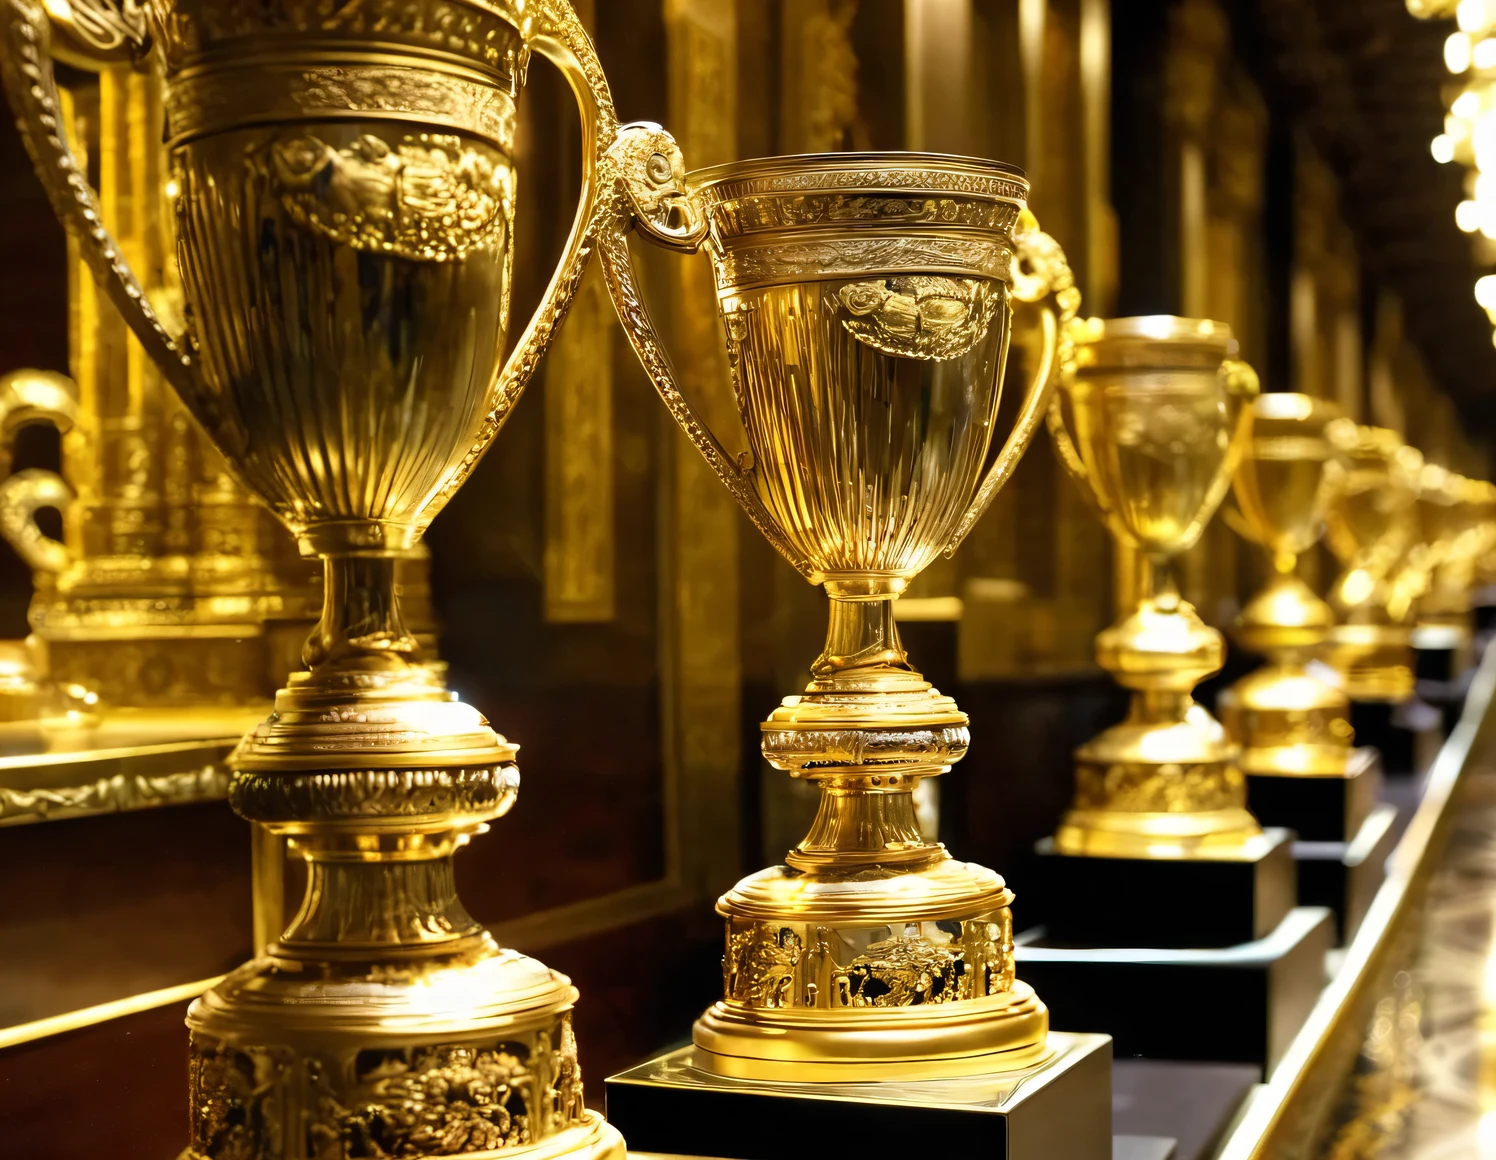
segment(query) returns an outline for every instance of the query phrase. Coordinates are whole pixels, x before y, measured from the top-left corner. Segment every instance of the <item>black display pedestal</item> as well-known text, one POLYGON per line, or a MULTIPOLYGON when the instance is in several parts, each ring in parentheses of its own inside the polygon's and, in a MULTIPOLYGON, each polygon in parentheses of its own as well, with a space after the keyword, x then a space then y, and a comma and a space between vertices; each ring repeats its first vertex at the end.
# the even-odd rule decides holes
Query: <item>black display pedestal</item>
MULTIPOLYGON (((1267 938, 1219 949, 1080 948, 1052 943, 1040 929, 1017 936, 1018 977, 1031 984, 1050 1008, 1052 1025, 1060 1029, 1085 1026, 1102 1029, 1113 1036, 1118 1057, 1141 1056, 1155 1059, 1206 1060, 1257 1065, 1265 1075, 1279 1059, 1309 1013, 1324 985, 1324 958, 1331 945, 1333 918, 1322 906, 1294 908, 1267 938)), ((1167 898, 1134 898, 1128 909, 1170 906, 1167 898)))
POLYGON ((1049 838, 1036 845, 1037 856, 1026 882, 1024 916, 1042 923, 1051 938, 1078 946, 1229 947, 1263 937, 1277 928, 1296 901, 1296 883, 1289 831, 1269 828, 1255 857, 1240 859, 1182 858, 1121 858, 1060 855, 1049 838))
POLYGON ((1293 854, 1298 866, 1298 897, 1301 905, 1326 907, 1333 910, 1337 945, 1348 943, 1354 935, 1385 875, 1385 865, 1395 844, 1397 809, 1388 803, 1373 807, 1351 842, 1325 841, 1298 841, 1293 844, 1293 854))
POLYGON ((1356 740, 1360 745, 1373 746, 1381 753, 1383 771, 1389 775, 1402 775, 1420 772, 1431 762, 1442 742, 1440 713, 1431 706, 1415 698, 1399 703, 1376 701, 1352 701, 1350 716, 1356 740))
POLYGON ((748 1081, 719 1076, 693 1067, 694 1047, 677 1048, 606 1080, 607 1115, 635 1151, 744 1160, 781 1160, 788 1156, 833 1153, 927 1155, 932 1149, 942 1154, 992 1160, 1112 1160, 1111 1043, 1105 1035, 1051 1033, 1054 1056, 1039 1067, 972 1077, 830 1083, 748 1081))
POLYGON ((1381 779, 1380 755, 1374 747, 1364 746, 1352 751, 1343 776, 1313 776, 1252 773, 1246 775, 1249 809, 1262 825, 1292 830, 1300 841, 1349 842, 1353 840, 1378 799, 1381 779))

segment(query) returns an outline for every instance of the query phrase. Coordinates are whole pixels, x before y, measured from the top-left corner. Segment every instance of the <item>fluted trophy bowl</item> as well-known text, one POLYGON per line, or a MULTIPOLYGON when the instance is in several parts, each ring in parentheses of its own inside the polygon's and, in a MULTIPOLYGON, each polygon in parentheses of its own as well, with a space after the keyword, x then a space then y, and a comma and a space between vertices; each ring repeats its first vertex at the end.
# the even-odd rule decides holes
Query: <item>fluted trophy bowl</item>
POLYGON ((239 477, 325 565, 323 615, 271 716, 234 751, 231 802, 241 814, 295 840, 310 866, 302 910, 259 959, 234 972, 192 1007, 192 1157, 301 1155, 307 1139, 406 1156, 512 1149, 525 1156, 621 1157, 622 1141, 583 1105, 570 1013, 577 993, 566 978, 496 943, 457 900, 451 855, 516 800, 515 749, 447 689, 401 621, 394 569, 477 462, 527 382, 577 285, 597 232, 598 174, 618 128, 592 47, 565 0, 393 0, 331 5, 301 0, 157 0, 147 8, 98 0, 4 0, 4 81, 42 179, 100 283, 239 477), (165 71, 167 147, 187 332, 171 333, 140 290, 61 131, 51 61, 54 34, 59 54, 97 60, 128 57, 165 71), (516 102, 531 55, 538 51, 564 72, 582 108, 582 198, 563 256, 535 315, 506 358, 514 219, 516 102), (295 1133, 277 1127, 286 1108, 306 1109, 295 1133))
POLYGON ((930 1077, 1028 1066, 1046 1058, 1047 1011, 1028 986, 1014 979, 1009 889, 992 870, 956 861, 920 831, 911 796, 920 779, 944 773, 968 748, 967 716, 912 668, 899 640, 893 606, 910 581, 939 553, 953 551, 1010 473, 1042 418, 1056 361, 1064 362, 1063 325, 1079 302, 1060 250, 1026 216, 1027 183, 1020 171, 997 162, 930 154, 833 154, 745 161, 686 175, 668 140, 643 125, 623 171, 636 225, 656 241, 705 249, 712 264, 735 397, 748 448, 727 454, 681 394, 638 297, 625 249, 604 239, 603 256, 623 320, 669 407, 762 532, 808 580, 826 587, 831 610, 827 640, 804 693, 786 698, 763 725, 763 752, 773 765, 821 784, 821 807, 810 831, 780 866, 751 875, 718 900, 726 924, 723 997, 695 1023, 695 1066, 734 1078, 806 1081, 930 1077), (999 405, 1015 300, 1036 305, 1047 341, 1011 430, 999 424, 999 405))
POLYGON ((1137 609, 1097 637, 1097 660, 1134 694, 1128 717, 1076 751, 1077 794, 1055 837, 1062 854, 1161 857, 1255 849, 1262 832, 1244 806, 1246 788, 1235 765, 1236 747, 1191 693, 1197 683, 1222 667, 1225 643, 1180 596, 1169 571, 1172 559, 1195 544, 1228 490, 1250 429, 1250 403, 1257 393, 1256 373, 1235 357, 1236 344, 1224 322, 1166 316, 1076 322, 1076 368, 1051 405, 1050 425, 1060 457, 1114 535, 1139 553, 1145 575, 1137 609))
POLYGON ((1321 678, 1322 667, 1311 666, 1335 622, 1333 610, 1295 573, 1298 558, 1322 536, 1332 450, 1325 429, 1341 415, 1337 406, 1301 393, 1272 393, 1259 396, 1252 406, 1252 432, 1234 479, 1236 529, 1267 552, 1273 574, 1237 617, 1235 635, 1246 648, 1264 657, 1265 663, 1222 694, 1217 704, 1229 733, 1243 746, 1240 764, 1244 773, 1266 776, 1346 776, 1352 754, 1348 699, 1338 686, 1321 678))
POLYGON ((1416 509, 1423 464, 1422 456, 1391 429, 1362 426, 1342 417, 1325 428, 1333 454, 1328 473, 1327 540, 1342 568, 1328 597, 1339 621, 1331 631, 1329 656, 1352 700, 1398 702, 1412 694, 1414 686, 1410 579, 1423 552, 1416 509))

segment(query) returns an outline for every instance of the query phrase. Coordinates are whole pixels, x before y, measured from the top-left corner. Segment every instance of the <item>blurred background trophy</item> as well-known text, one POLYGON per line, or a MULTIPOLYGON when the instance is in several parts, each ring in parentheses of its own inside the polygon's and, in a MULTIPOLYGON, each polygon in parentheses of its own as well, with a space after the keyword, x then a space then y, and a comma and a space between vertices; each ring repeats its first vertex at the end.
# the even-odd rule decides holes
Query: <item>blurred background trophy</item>
POLYGON ((1416 509, 1424 457, 1390 429, 1362 426, 1340 418, 1325 427, 1333 454, 1329 472, 1329 497, 1326 513, 1328 543, 1342 567, 1328 594, 1338 620, 1330 634, 1328 655, 1351 702, 1351 723, 1360 742, 1377 747, 1387 767, 1401 771, 1419 767, 1436 730, 1437 714, 1414 698, 1413 619, 1425 552, 1416 509))
POLYGON ((815 1100, 814 1122, 825 1133, 855 1132, 872 1105, 935 1104, 947 1143, 976 1142, 993 1129, 978 1107, 995 1081, 1015 1090, 1003 1107, 1010 1156, 1108 1156, 1109 1051, 1104 1037, 1049 1035, 1047 1009, 1013 971, 1011 892, 992 870, 958 861, 920 832, 912 791, 967 753, 967 717, 913 668, 900 642, 892 606, 914 576, 943 551, 953 551, 1011 473, 1042 418, 1056 361, 1066 361, 1063 327, 1080 300, 1059 247, 1022 218, 1029 186, 1019 171, 998 163, 928 154, 829 154, 731 163, 685 177, 675 142, 654 126, 635 126, 617 156, 633 222, 649 238, 681 249, 704 245, 712 260, 739 417, 750 449, 732 460, 680 392, 636 287, 623 237, 606 236, 602 255, 621 318, 670 411, 779 552, 830 597, 830 628, 804 694, 787 697, 763 724, 762 751, 773 766, 818 785, 821 805, 809 831, 780 865, 747 876, 717 902, 726 924, 722 998, 695 1022, 692 1044, 609 1079, 609 1114, 638 1148, 670 1153, 763 1156, 784 1128, 773 1109, 815 1100), (1002 450, 990 458, 1014 299, 1043 302, 1046 351, 1002 450), (731 1118, 706 1112, 740 1106, 731 1118))
POLYGON ((80 254, 161 372, 247 486, 323 564, 322 615, 272 713, 232 754, 231 802, 240 814, 292 839, 309 864, 302 910, 264 955, 231 975, 191 1007, 190 1156, 368 1154, 419 1156, 498 1149, 529 1156, 621 1157, 621 1138, 585 1107, 570 1016, 577 994, 567 978, 502 947, 464 911, 453 886, 452 854, 516 799, 515 749, 447 688, 400 614, 396 570, 497 432, 552 337, 592 246, 595 168, 616 122, 591 46, 567 3, 463 8, 460 21, 436 0, 377 17, 356 10, 322 21, 310 42, 299 3, 261 7, 191 0, 151 10, 18 4, 6 10, 4 81, 39 173, 80 254), (66 134, 51 62, 54 32, 63 55, 159 55, 170 93, 165 112, 186 334, 146 296, 66 134), (515 101, 532 50, 548 56, 569 79, 583 112, 584 195, 559 267, 508 361, 505 357, 513 238, 515 101))
POLYGON ((1262 824, 1294 831, 1300 903, 1331 906, 1343 938, 1352 933, 1376 888, 1392 840, 1396 809, 1376 806, 1381 776, 1375 748, 1354 748, 1348 701, 1336 673, 1319 657, 1336 620, 1333 611, 1296 572, 1298 561, 1322 536, 1331 450, 1324 429, 1341 414, 1335 405, 1297 393, 1260 394, 1253 405, 1251 436, 1233 480, 1238 511, 1228 513, 1241 534, 1265 549, 1273 569, 1270 579, 1250 600, 1236 621, 1235 636, 1247 651, 1264 658, 1264 664, 1223 692, 1217 703, 1228 731, 1243 748, 1239 764, 1246 781, 1249 808, 1262 824))
POLYGON ((1077 322, 1075 373, 1064 380, 1049 413, 1056 451, 1117 539, 1138 549, 1142 572, 1136 608, 1096 639, 1097 661, 1133 694, 1127 717, 1075 751, 1075 795, 1053 838, 1039 844, 1042 930, 1020 934, 1020 962, 1070 1020, 1090 1020, 1146 1053, 1187 1044, 1191 1029, 1165 1028, 1141 1005, 1118 1005, 1103 998, 1124 989, 1210 991, 1228 963, 1257 973, 1263 981, 1230 1022, 1199 1029, 1247 1058, 1266 1057, 1272 1027, 1296 1024, 1311 1006, 1329 931, 1324 911, 1295 909, 1295 870, 1288 831, 1262 828, 1249 811, 1237 744, 1192 694, 1196 685, 1224 665, 1225 641, 1181 596, 1170 569, 1175 557, 1195 544, 1224 497, 1249 440, 1258 375, 1238 358, 1229 326, 1212 320, 1149 316, 1077 322), (1245 964, 1236 947, 1260 942, 1245 964))

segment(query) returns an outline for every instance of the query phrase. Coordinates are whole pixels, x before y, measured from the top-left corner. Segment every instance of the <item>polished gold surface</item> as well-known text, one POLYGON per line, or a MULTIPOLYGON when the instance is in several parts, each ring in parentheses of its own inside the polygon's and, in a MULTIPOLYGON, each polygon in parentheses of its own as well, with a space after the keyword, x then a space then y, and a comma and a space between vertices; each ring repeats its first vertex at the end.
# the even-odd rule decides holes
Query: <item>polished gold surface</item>
POLYGON ((442 0, 325 13, 297 0, 250 8, 221 0, 182 0, 150 9, 11 0, 4 10, 4 83, 45 186, 101 285, 240 479, 324 565, 323 614, 272 714, 232 755, 231 801, 240 814, 292 838, 309 865, 302 910, 264 955, 236 971, 191 1007, 191 1157, 320 1155, 329 1147, 412 1156, 508 1149, 531 1155, 621 1156, 622 1139, 585 1108, 570 1019, 577 993, 566 978, 498 944, 460 906, 453 883, 451 854, 513 804, 518 784, 513 747, 449 691, 401 619, 395 571, 505 421, 576 290, 597 229, 595 172, 617 123, 588 37, 565 1, 484 4, 442 0), (165 115, 186 332, 177 334, 144 294, 60 126, 50 44, 53 10, 67 50, 102 56, 149 49, 166 73, 165 115), (515 103, 531 52, 542 53, 563 71, 582 106, 583 197, 558 270, 509 358, 506 351, 513 227, 515 103))
POLYGON ((1310 668, 1334 624, 1334 613, 1295 572, 1300 557, 1316 544, 1322 532, 1331 451, 1324 429, 1340 415, 1337 407, 1303 394, 1275 393, 1258 396, 1251 409, 1251 435, 1232 483, 1239 508, 1238 530, 1269 553, 1274 574, 1237 617, 1236 634, 1246 648, 1265 657, 1265 663, 1224 693, 1219 704, 1226 729, 1243 746, 1239 766, 1247 774, 1344 777, 1349 769, 1353 740, 1347 695, 1310 668))
POLYGON ((1060 456, 1116 538, 1138 551, 1144 574, 1138 607, 1096 639, 1097 660, 1134 694, 1127 718, 1076 750, 1077 795, 1055 834, 1056 847, 1065 854, 1138 857, 1252 858, 1264 847, 1262 831, 1245 807, 1245 784, 1236 762, 1238 748, 1191 693, 1197 683, 1221 668, 1225 642, 1180 595, 1171 575, 1171 560, 1194 544, 1223 498, 1250 435, 1251 403, 1259 388, 1252 368, 1234 358, 1235 345, 1227 325, 1207 320, 1148 316, 1075 322, 1076 367, 1050 405, 1050 429, 1060 456))
POLYGON ((1407 567, 1408 558, 1421 550, 1414 505, 1419 495, 1423 456, 1389 429, 1359 426, 1346 419, 1336 419, 1324 429, 1333 453, 1328 473, 1329 497, 1326 512, 1328 542, 1343 568, 1328 597, 1339 621, 1330 634, 1329 658, 1342 675, 1345 691, 1354 700, 1400 702, 1413 692, 1413 662, 1411 646, 1413 592, 1405 578, 1420 573, 1407 567))
POLYGON ((1056 364, 1069 362, 1065 325, 1079 301, 1061 251, 1023 215, 1028 183, 1001 164, 933 154, 827 154, 738 162, 686 176, 676 143, 654 125, 627 129, 613 157, 632 224, 653 240, 680 249, 705 248, 711 257, 746 452, 730 458, 681 392, 635 283, 623 237, 604 235, 603 259, 624 326, 671 412, 770 542, 832 601, 828 636, 805 693, 787 698, 763 725, 763 753, 773 765, 820 786, 820 813, 786 862, 740 881, 717 905, 727 922, 723 998, 698 1020, 693 1034, 699 1066, 719 1074, 761 1081, 970 1074, 1033 1063, 1046 1055, 1047 1011, 1012 971, 1010 891, 990 870, 957 861, 920 834, 912 793, 921 780, 944 772, 967 751, 967 717, 912 669, 899 639, 892 606, 921 568, 956 547, 1013 469, 1043 414, 1056 364), (1037 305, 1045 348, 1011 434, 991 455, 1014 300, 1037 305))

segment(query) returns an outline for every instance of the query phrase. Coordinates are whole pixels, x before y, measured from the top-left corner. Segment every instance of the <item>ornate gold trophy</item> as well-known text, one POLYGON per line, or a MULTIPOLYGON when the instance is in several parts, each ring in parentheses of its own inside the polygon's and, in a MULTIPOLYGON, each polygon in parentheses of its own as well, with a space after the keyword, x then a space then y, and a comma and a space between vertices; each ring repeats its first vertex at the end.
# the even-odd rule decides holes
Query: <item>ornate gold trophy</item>
POLYGON ((1118 540, 1131 546, 1139 556, 1137 606, 1097 637, 1097 661, 1132 693, 1127 716, 1075 751, 1075 795, 1054 836, 1039 843, 1040 928, 1019 932, 1019 964, 1056 1006, 1113 1034, 1121 1052, 1172 1058, 1232 1057, 1270 1066, 1315 1001, 1330 937, 1330 917, 1321 910, 1295 910, 1295 869, 1288 831, 1262 828, 1249 810, 1237 745, 1192 694, 1196 685, 1224 664, 1224 640, 1181 595, 1170 572, 1174 557, 1194 545, 1225 496, 1249 438, 1258 377, 1237 355, 1230 329, 1221 322, 1166 315, 1076 322, 1076 366, 1051 405, 1049 424, 1059 456, 1118 540), (1225 970, 1239 983, 1231 1020, 1217 1019, 1216 1004, 1185 1006, 1165 1020, 1146 1005, 1115 1002, 1119 993, 1216 995, 1225 970))
POLYGON ((1300 393, 1261 394, 1252 405, 1252 433, 1233 481, 1240 512, 1238 529, 1270 555, 1274 575, 1239 614, 1236 632, 1244 647, 1268 659, 1262 667, 1236 683, 1222 699, 1222 715, 1229 732, 1243 746, 1239 763, 1244 774, 1344 777, 1353 752, 1348 700, 1340 689, 1316 676, 1309 667, 1334 625, 1334 612, 1295 572, 1298 558, 1318 541, 1323 529, 1329 447, 1323 429, 1340 414, 1333 405, 1300 393))
POLYGON ((1421 527, 1427 542, 1413 641, 1418 651, 1448 653, 1441 679, 1451 680, 1472 663, 1473 613, 1472 594, 1476 581, 1476 564, 1485 550, 1488 533, 1485 516, 1491 504, 1492 485, 1427 463, 1420 474, 1417 508, 1421 527))
POLYGON ((775 767, 820 785, 820 810, 808 833, 781 865, 747 877, 717 902, 726 927, 722 998, 694 1024, 694 1044, 609 1080, 609 1113, 639 1149, 732 1156, 771 1155, 778 1125, 764 1096, 822 1100, 809 1114, 829 1134, 869 1114, 868 1103, 934 1102, 952 1113, 952 1132, 992 1129, 972 1103, 993 1085, 1032 1084, 1037 1100, 1006 1105, 1010 1155, 1108 1156, 1105 1038, 1047 1036, 1047 1009, 1013 971, 1009 889, 995 872, 958 861, 919 833, 912 793, 919 780, 946 772, 968 749, 967 716, 914 671, 899 641, 892 604, 936 554, 953 551, 1012 471, 1044 412, 1061 326, 1079 300, 1058 246, 1021 222, 1028 187, 1020 172, 998 163, 927 154, 827 154, 738 162, 686 176, 673 141, 655 127, 638 126, 617 153, 629 216, 647 236, 685 250, 703 245, 714 265, 738 408, 750 449, 732 460, 682 397, 636 289, 622 237, 605 237, 601 252, 622 319, 670 410, 775 548, 831 598, 828 637, 804 694, 788 697, 763 725, 763 753, 775 767), (1034 302, 1049 294, 1046 353, 1001 450, 990 462, 1014 298, 1034 302), (743 1116, 713 1125, 702 1102, 742 1095, 743 1116))
POLYGON ((1054 837, 1063 855, 1119 857, 1242 857, 1262 846, 1262 830, 1245 807, 1245 788, 1236 764, 1237 746, 1191 694, 1196 684, 1222 667, 1225 642, 1178 593, 1171 571, 1172 558, 1193 546, 1224 497, 1250 433, 1250 405, 1259 388, 1252 368, 1234 358, 1235 344, 1225 323, 1153 316, 1078 323, 1075 373, 1052 405, 1050 428, 1062 460, 1096 506, 1114 536, 1139 550, 1146 578, 1137 609, 1097 638, 1097 661, 1133 694, 1127 719, 1081 747, 1076 754, 1077 795, 1054 837))
POLYGON ((1224 692, 1217 703, 1229 732, 1243 747, 1239 763, 1247 783, 1249 808, 1263 825, 1290 828, 1304 845, 1297 846, 1300 904, 1328 905, 1335 912, 1343 938, 1352 932, 1382 876, 1381 847, 1390 845, 1395 811, 1376 807, 1380 772, 1374 748, 1353 748, 1349 701, 1333 671, 1318 658, 1336 621, 1332 609, 1294 572, 1299 556, 1313 546, 1322 534, 1332 451, 1324 430, 1341 415, 1333 404, 1302 394, 1261 394, 1253 405, 1252 435, 1234 478, 1237 529, 1269 553, 1274 573, 1237 619, 1236 635, 1249 650, 1265 657, 1265 663, 1224 692))
POLYGON ((1414 505, 1418 495, 1422 456, 1391 430, 1357 425, 1346 418, 1329 423, 1325 430, 1334 454, 1329 474, 1329 500, 1326 511, 1328 541, 1343 569, 1332 587, 1330 601, 1340 620, 1330 634, 1331 656, 1352 701, 1396 703, 1413 694, 1413 676, 1409 601, 1394 587, 1395 572, 1417 540, 1414 505))
POLYGON ((191 1158, 482 1155, 622 1157, 622 1139, 584 1106, 570 1015, 577 993, 566 978, 496 943, 464 910, 454 891, 452 854, 512 804, 518 788, 514 749, 424 665, 399 613, 394 567, 466 476, 502 424, 542 354, 579 279, 597 228, 595 171, 617 127, 593 50, 566 2, 440 0, 328 6, 300 1, 168 0, 140 8, 5 0, 4 82, 43 181, 101 283, 233 469, 325 566, 323 615, 272 714, 235 751, 231 799, 238 812, 292 838, 310 864, 303 908, 276 944, 191 1007, 191 1158), (54 27, 68 52, 158 52, 167 74, 167 125, 188 335, 168 334, 112 240, 62 129, 50 58, 54 27), (514 213, 515 102, 532 52, 544 54, 565 73, 583 110, 583 200, 561 263, 529 324, 505 363, 514 213))

